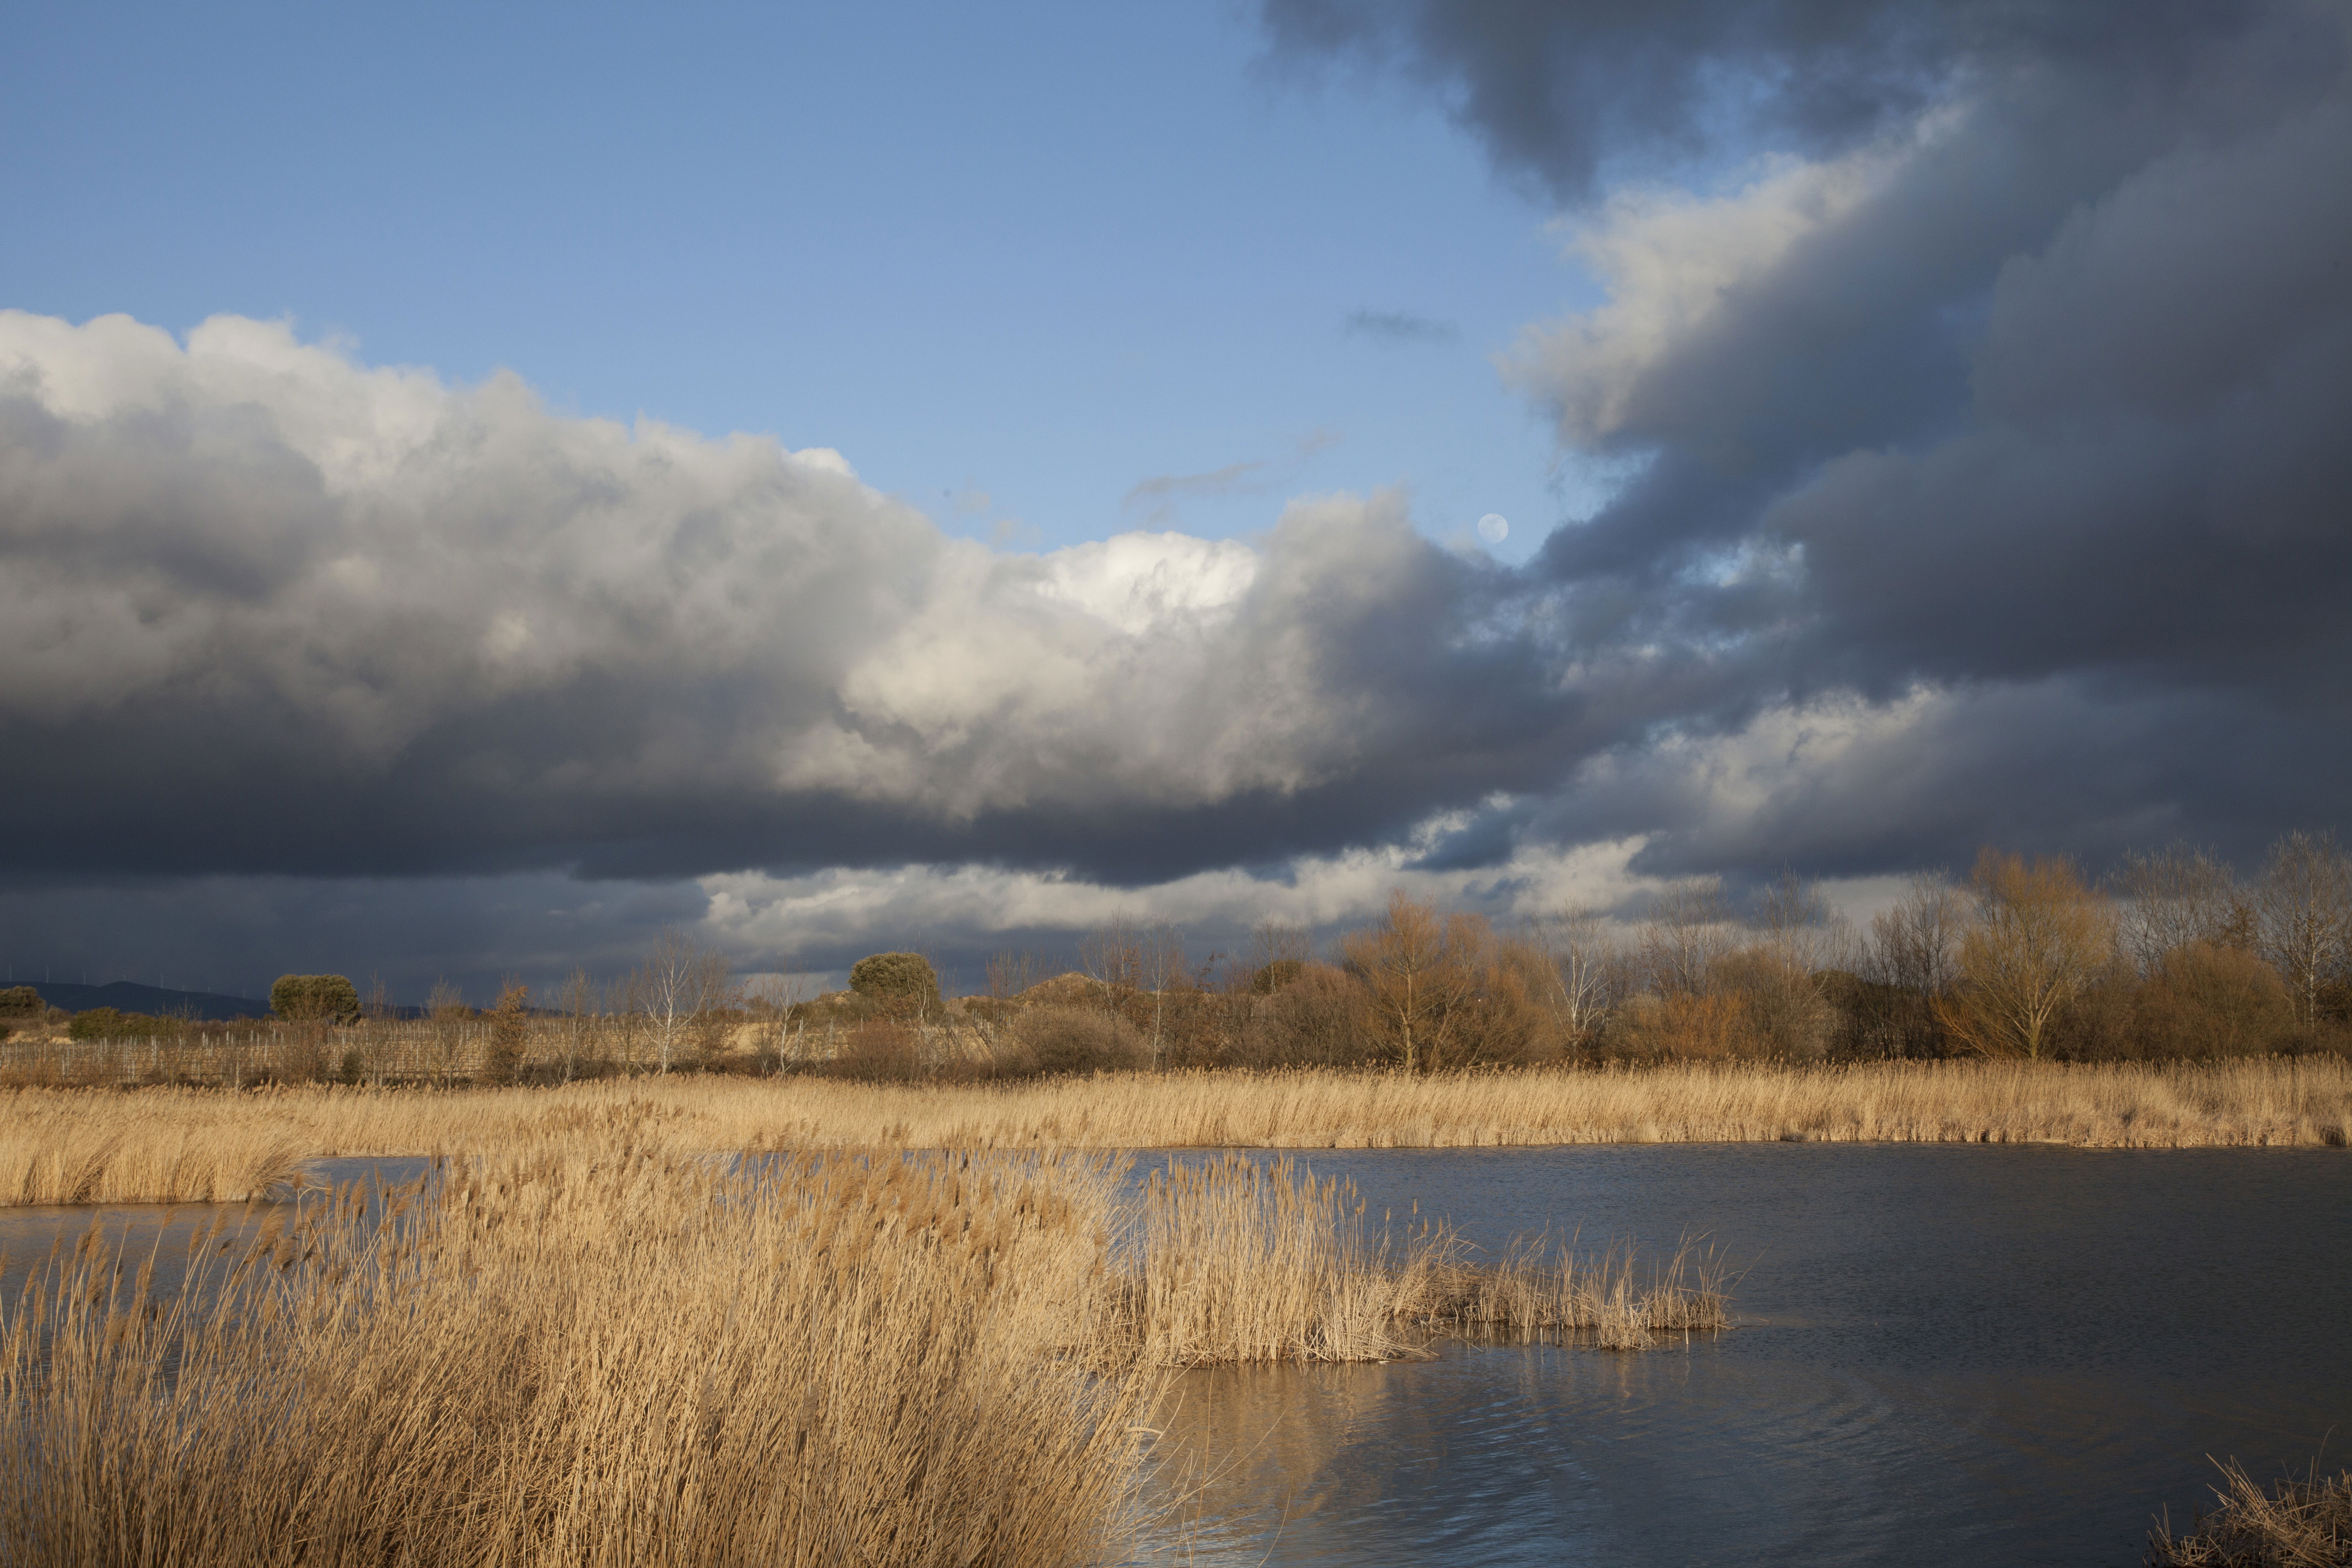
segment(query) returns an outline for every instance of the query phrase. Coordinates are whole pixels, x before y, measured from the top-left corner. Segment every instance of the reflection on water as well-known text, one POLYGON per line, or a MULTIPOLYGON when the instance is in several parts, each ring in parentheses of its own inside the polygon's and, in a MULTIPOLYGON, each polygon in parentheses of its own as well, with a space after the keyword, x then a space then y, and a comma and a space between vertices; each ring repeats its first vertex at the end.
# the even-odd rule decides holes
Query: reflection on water
POLYGON ((1632 1355, 1546 1346, 1446 1346, 1438 1362, 1347 1368, 1225 1369, 1186 1375, 1165 1421, 1160 1498, 1176 1531, 1148 1561, 1212 1563, 2135 1563, 2152 1511, 2168 1504, 2177 1521, 2209 1502, 2207 1455, 2234 1455, 2268 1472, 2345 1447, 2352 1395, 2352 1162, 2331 1151, 2140 1152, 1769 1144, 1325 1153, 1316 1170, 1355 1179, 1375 1214, 1419 1203, 1488 1246, 1539 1229, 1664 1243, 1704 1228, 1748 1268, 1734 1306, 1749 1326, 1720 1338, 1632 1355), (1188 1497, 1182 1481, 1219 1456, 1223 1471, 1188 1497))
MULTIPOLYGON (((151 1260, 154 1264, 153 1289, 167 1296, 179 1290, 197 1244, 209 1251, 234 1250, 274 1221, 283 1224, 292 1205, 283 1200, 232 1204, 0 1206, 0 1302, 13 1303, 30 1279, 47 1274, 53 1257, 68 1257, 94 1233, 130 1271, 151 1260)), ((305 1168, 304 1187, 330 1189, 352 1183, 374 1191, 395 1189, 424 1176, 435 1163, 426 1158, 315 1160, 305 1168)))

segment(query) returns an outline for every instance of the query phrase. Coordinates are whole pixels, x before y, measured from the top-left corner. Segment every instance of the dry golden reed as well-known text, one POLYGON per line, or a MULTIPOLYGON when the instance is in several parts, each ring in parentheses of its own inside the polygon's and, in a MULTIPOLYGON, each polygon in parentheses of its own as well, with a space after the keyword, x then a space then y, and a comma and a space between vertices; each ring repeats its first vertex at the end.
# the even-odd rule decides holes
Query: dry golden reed
POLYGON ((151 1279, 89 1248, 9 1313, 0 1369, 0 1562, 31 1564, 1054 1564, 1098 1561, 1119 1542, 1151 1381, 1132 1368, 1103 1373, 1061 1348, 1090 1346, 1101 1259, 1102 1161, 798 1163, 735 1174, 646 1150, 563 1143, 478 1162, 373 1218, 356 1192, 320 1201, 171 1299, 155 1299, 151 1279))
POLYGON ((1347 1070, 1132 1074, 967 1085, 867 1084, 819 1079, 675 1075, 539 1089, 397 1090, 307 1088, 241 1092, 203 1089, 0 1091, 0 1204, 236 1199, 265 1193, 306 1158, 467 1153, 580 1131, 684 1152, 830 1148, 1105 1149, 1244 1147, 1304 1149, 1763 1141, 2053 1142, 2091 1147, 2342 1146, 2352 1142, 2352 1065, 2333 1056, 2168 1064, 1881 1063, 1843 1067, 1687 1064, 1632 1070, 1554 1069, 1423 1076, 1347 1070))
POLYGON ((1313 1175, 1286 1156, 1264 1163, 1231 1152, 1200 1164, 1171 1161, 1148 1176, 1140 1194, 1140 1257, 1123 1286, 1115 1322, 1145 1362, 1164 1367, 1284 1361, 1381 1361, 1420 1354, 1433 1333, 1580 1336, 1609 1349, 1645 1349, 1662 1333, 1722 1330, 1730 1322, 1718 1271, 1684 1248, 1641 1278, 1630 1248, 1591 1258, 1539 1244, 1517 1244, 1493 1265, 1473 1265, 1450 1228, 1426 1225, 1400 1237, 1369 1235, 1351 1184, 1313 1175))
POLYGON ((152 1258, 121 1258, 92 1236, 0 1312, 0 1562, 14 1564, 1066 1564, 1116 1558, 1140 1526, 1137 1489, 1167 1369, 1224 1361, 1381 1359, 1414 1352, 1452 1318, 1527 1331, 1586 1330, 1629 1348, 1671 1328, 1722 1324, 1720 1293, 1670 1267, 1629 1325, 1571 1258, 1487 1279, 1440 1232, 1369 1244, 1347 1187, 1231 1156, 1129 1184, 1120 1159, 1089 1154, 787 1155, 730 1163, 692 1159, 585 1126, 456 1166, 393 1197, 352 1187, 304 1199, 220 1254, 221 1226, 194 1239, 185 1283, 163 1292, 152 1258))
POLYGON ((2188 1534, 2174 1536, 2167 1524, 2152 1531, 2147 1562, 2158 1568, 2352 1568, 2352 1470, 2325 1477, 2314 1469, 2302 1479, 2285 1479, 2267 1492, 2235 1461, 2221 1466, 2224 1482, 2216 1491, 2221 1503, 2214 1512, 2200 1518, 2188 1534))

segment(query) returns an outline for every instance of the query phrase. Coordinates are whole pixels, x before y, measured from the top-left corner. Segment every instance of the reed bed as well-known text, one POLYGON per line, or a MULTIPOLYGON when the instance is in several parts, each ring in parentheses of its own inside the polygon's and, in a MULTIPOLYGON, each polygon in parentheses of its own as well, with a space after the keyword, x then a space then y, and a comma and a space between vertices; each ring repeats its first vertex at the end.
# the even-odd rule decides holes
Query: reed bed
POLYGON ((0 1090, 0 1204, 238 1199, 264 1193, 301 1160, 334 1156, 464 1154, 573 1132, 688 1152, 805 1149, 1378 1148, 1748 1141, 2049 1142, 2087 1147, 2345 1146, 2352 1142, 2352 1063, 2319 1056, 2169 1064, 1883 1063, 1842 1067, 1685 1064, 1638 1069, 1549 1069, 1427 1076, 1339 1070, 1117 1074, 983 1084, 887 1085, 789 1075, 761 1079, 679 1073, 541 1089, 0 1090))
POLYGON ((2221 1506, 2199 1519, 2187 1535, 2174 1536, 2167 1524, 2152 1531, 2146 1561, 2158 1568, 2345 1568, 2352 1563, 2352 1470, 2327 1478, 2314 1470, 2301 1480, 2287 1478, 2267 1491, 2233 1461, 2222 1466, 2224 1482, 2216 1491, 2221 1506))
MULTIPOLYGON (((159 1293, 154 1258, 118 1258, 96 1231, 0 1315, 0 1563, 15 1564, 1066 1564, 1115 1560, 1141 1528, 1139 1485, 1170 1369, 1220 1361, 1381 1359, 1417 1351, 1441 1316, 1429 1309, 1474 1274, 1442 1235, 1369 1247, 1345 1186, 1234 1159, 1167 1171, 1137 1193, 1117 1158, 1096 1155, 793 1156, 722 1163, 573 1132, 478 1157, 390 1197, 349 1187, 298 1202, 225 1256, 219 1228, 193 1241, 185 1283, 159 1293)), ((1719 1292, 1677 1277, 1664 1280, 1663 1316, 1722 1315, 1719 1292)), ((1528 1319, 1520 1331, 1577 1328, 1528 1319)))
POLYGON ((338 1194, 165 1301, 142 1272, 90 1248, 16 1306, 0 1352, 0 1556, 9 1563, 1055 1564, 1097 1561, 1116 1550, 1151 1384, 1135 1373, 1103 1375, 1055 1347, 1089 1344, 1101 1163, 809 1164, 734 1177, 641 1148, 587 1151, 574 1142, 485 1161, 368 1221, 356 1194, 338 1194))
POLYGON ((1140 1192, 1140 1259, 1124 1286, 1116 1317, 1140 1356, 1156 1366, 1196 1366, 1240 1362, 1383 1361, 1423 1354, 1433 1334, 1577 1337, 1608 1349, 1645 1349, 1664 1333, 1720 1331, 1730 1324, 1720 1271, 1685 1247, 1641 1276, 1630 1247, 1591 1258, 1539 1242, 1516 1244, 1491 1265, 1472 1263, 1450 1228, 1424 1225, 1401 1237, 1369 1234, 1351 1184, 1329 1177, 1319 1181, 1287 1157, 1264 1163, 1233 1153, 1197 1165, 1174 1162, 1149 1174, 1140 1192))

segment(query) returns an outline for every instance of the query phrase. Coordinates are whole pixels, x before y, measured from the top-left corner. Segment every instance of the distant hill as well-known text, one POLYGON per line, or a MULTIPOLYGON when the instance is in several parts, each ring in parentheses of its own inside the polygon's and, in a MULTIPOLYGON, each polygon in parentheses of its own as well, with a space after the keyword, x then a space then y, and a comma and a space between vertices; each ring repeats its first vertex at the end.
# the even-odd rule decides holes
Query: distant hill
POLYGON ((202 1020, 227 1020, 242 1016, 258 1018, 269 1016, 269 1004, 264 1000, 203 992, 167 989, 118 980, 102 985, 46 982, 26 982, 48 1005, 72 1013, 110 1006, 125 1013, 184 1016, 202 1020))

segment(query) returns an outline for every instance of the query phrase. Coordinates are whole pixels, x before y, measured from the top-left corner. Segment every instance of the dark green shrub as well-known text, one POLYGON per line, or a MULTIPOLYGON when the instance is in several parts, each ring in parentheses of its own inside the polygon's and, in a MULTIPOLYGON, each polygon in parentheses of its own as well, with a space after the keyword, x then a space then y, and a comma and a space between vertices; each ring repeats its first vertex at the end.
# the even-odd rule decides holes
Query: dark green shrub
POLYGON ((182 1026, 178 1020, 134 1013, 122 1013, 113 1007, 100 1007, 75 1014, 67 1027, 70 1040, 153 1038, 176 1037, 182 1026))
POLYGON ((348 978, 339 975, 304 975, 288 974, 280 976, 271 986, 269 1000, 273 1011, 289 1021, 350 1023, 360 1016, 360 1003, 356 988, 348 978))
POLYGON ((31 985, 17 985, 0 990, 0 1017, 37 1017, 46 1011, 46 1004, 37 990, 31 985))
POLYGON ((860 959, 850 970, 850 988, 859 995, 895 1010, 920 1010, 939 1004, 938 978, 928 960, 913 952, 884 952, 860 959))
POLYGON ((108 1005, 75 1013, 68 1027, 68 1039, 79 1040, 121 1038, 127 1017, 117 1009, 108 1005))

